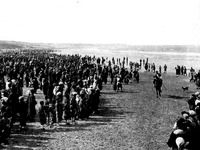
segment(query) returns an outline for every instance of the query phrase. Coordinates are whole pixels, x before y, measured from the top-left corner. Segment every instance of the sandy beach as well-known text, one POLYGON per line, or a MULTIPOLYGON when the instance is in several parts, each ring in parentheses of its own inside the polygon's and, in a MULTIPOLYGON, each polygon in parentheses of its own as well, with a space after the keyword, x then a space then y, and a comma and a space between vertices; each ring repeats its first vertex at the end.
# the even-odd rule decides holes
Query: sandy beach
MULTIPOLYGON (((133 81, 127 85, 123 84, 123 92, 118 92, 114 91, 109 78, 107 85, 103 84, 103 89, 101 92, 100 101, 100 113, 97 115, 91 115, 89 119, 85 120, 77 120, 76 125, 68 125, 66 126, 64 122, 51 128, 47 127, 45 131, 42 130, 37 115, 35 123, 28 123, 28 131, 24 132, 16 132, 18 121, 15 125, 14 131, 9 140, 10 145, 4 149, 16 150, 27 149, 33 150, 37 149, 41 150, 46 149, 72 149, 89 150, 93 149, 102 150, 124 150, 128 149, 133 150, 170 150, 166 143, 172 130, 175 120, 181 115, 181 111, 188 110, 187 100, 188 100, 191 94, 197 91, 195 84, 189 82, 190 76, 182 76, 176 77, 174 68, 177 64, 181 65, 194 65, 198 69, 198 61, 199 55, 194 56, 194 51, 188 55, 185 53, 171 52, 162 52, 158 51, 150 53, 150 52, 143 50, 127 50, 124 46, 117 45, 118 49, 114 46, 98 46, 98 48, 90 45, 84 47, 79 45, 75 46, 73 45, 67 49, 57 49, 59 54, 72 54, 87 55, 108 58, 108 60, 113 57, 118 58, 128 57, 130 61, 139 62, 139 60, 148 58, 150 63, 154 62, 157 66, 159 65, 168 64, 168 72, 162 74, 164 84, 161 98, 156 98, 156 94, 153 85, 153 73, 144 71, 144 67, 139 71, 140 75, 140 82, 133 81), (184 92, 182 90, 182 86, 189 86, 189 90, 184 92)), ((44 100, 44 96, 41 90, 38 90, 36 97, 37 103, 36 108, 38 109, 40 100, 44 100)), ((23 88, 24 96, 30 88, 23 88)))
POLYGON ((200 0, 125 0, 28 0, 0 0, 0 84, 1 91, 8 88, 9 92, 2 92, 1 101, 0 140, 0 149, 11 150, 172 150, 167 146, 183 148, 194 150, 194 146, 199 147, 196 139, 200 139, 200 93, 200 77, 200 0), (4 76, 10 77, 11 83, 7 82, 5 87, 4 76), (130 76, 134 77, 133 81, 125 84, 130 76), (27 118, 34 122, 27 122, 27 130, 24 122, 27 118), (50 125, 45 125, 45 118, 50 120, 50 125), (44 108, 40 107, 40 101, 45 101, 44 108), (179 121, 177 117, 182 117, 181 111, 187 111, 179 121), (36 106, 33 94, 37 90, 35 97, 37 102, 36 106), (188 99, 191 109, 196 110, 189 112, 188 99), (62 93, 68 98, 62 100, 62 93), (177 122, 177 128, 173 129, 175 122, 177 122), (112 68, 104 66, 110 63, 112 68), (23 95, 24 97, 18 99, 18 95, 23 95), (29 98, 27 93, 32 89, 29 98), (63 83, 67 87, 63 91, 63 83), (103 88, 98 96, 102 84, 103 88), (159 77, 161 73, 163 81, 159 77), (122 85, 123 91, 119 91, 122 85), (190 98, 193 93, 195 97, 190 98), (112 77, 113 84, 110 83, 112 77), (168 142, 169 137, 172 142, 168 142), (73 121, 77 118, 76 123, 73 121), (81 88, 88 88, 87 90, 81 88))

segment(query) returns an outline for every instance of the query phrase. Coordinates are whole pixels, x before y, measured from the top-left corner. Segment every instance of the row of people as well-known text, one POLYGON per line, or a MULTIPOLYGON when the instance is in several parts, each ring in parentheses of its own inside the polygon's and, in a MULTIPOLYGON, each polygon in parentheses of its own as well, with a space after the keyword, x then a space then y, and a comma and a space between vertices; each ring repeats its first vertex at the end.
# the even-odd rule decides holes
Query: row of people
POLYGON ((192 94, 190 98, 187 102, 189 107, 189 110, 187 111, 183 111, 181 112, 181 116, 179 117, 178 118, 174 125, 173 130, 171 134, 167 143, 169 147, 175 150, 176 149, 181 150, 185 149, 190 150, 199 150, 200 148, 199 142, 200 134, 200 94, 199 92, 195 92, 197 93, 192 94))

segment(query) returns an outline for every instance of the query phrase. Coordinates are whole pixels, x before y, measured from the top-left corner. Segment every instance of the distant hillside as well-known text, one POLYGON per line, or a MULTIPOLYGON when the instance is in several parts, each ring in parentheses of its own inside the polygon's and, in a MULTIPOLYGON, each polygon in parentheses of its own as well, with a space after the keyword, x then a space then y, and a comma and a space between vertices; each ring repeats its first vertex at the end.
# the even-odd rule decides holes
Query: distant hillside
POLYGON ((1 41, 0 39, 0 50, 3 49, 44 49, 59 50, 63 50, 63 49, 67 51, 68 50, 92 50, 96 49, 103 50, 107 50, 116 51, 120 50, 127 51, 137 50, 142 51, 149 51, 166 52, 164 51, 171 52, 175 51, 182 52, 199 52, 200 50, 200 46, 194 45, 136 45, 116 44, 91 44, 71 43, 33 43, 14 41, 1 41))
POLYGON ((47 43, 29 43, 25 42, 11 41, 0 41, 0 50, 3 49, 33 49, 31 48, 40 49, 44 49, 42 48, 47 49, 51 49, 55 47, 51 45, 53 44, 47 43))
POLYGON ((21 42, 7 41, 0 41, 0 49, 15 49, 20 48, 18 49, 24 48, 24 44, 21 42))

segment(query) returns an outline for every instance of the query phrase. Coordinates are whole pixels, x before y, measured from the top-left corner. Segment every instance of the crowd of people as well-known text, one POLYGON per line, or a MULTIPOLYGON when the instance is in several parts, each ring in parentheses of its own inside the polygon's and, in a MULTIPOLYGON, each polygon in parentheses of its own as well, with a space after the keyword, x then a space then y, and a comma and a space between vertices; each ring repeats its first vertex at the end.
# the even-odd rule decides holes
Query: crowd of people
MULTIPOLYGON (((156 90, 157 97, 161 96, 163 82, 161 74, 161 65, 157 71, 154 63, 150 64, 148 60, 140 60, 139 63, 129 61, 127 56, 120 60, 119 58, 115 59, 114 57, 110 60, 93 56, 69 55, 60 55, 56 54, 51 51, 35 50, 30 50, 17 52, 3 52, 0 56, 0 89, 1 93, 0 98, 0 143, 8 144, 8 139, 16 122, 19 122, 18 131, 27 131, 27 122, 35 122, 37 110, 35 106, 39 104, 38 114, 41 127, 44 131, 46 126, 52 127, 61 123, 71 124, 75 124, 77 119, 87 119, 90 115, 99 113, 100 93, 103 87, 103 84, 107 84, 109 76, 110 80, 110 83, 113 84, 113 90, 117 91, 121 88, 122 92, 122 83, 127 84, 134 79, 139 83, 139 71, 143 66, 146 71, 151 71, 156 73, 153 79, 153 83, 156 90), (36 100, 35 96, 38 92, 40 89, 44 95, 44 99, 40 101, 36 100), (25 94, 24 89, 30 89, 25 94), (129 69, 125 68, 129 65, 129 69)), ((196 139, 198 135, 195 133, 199 133, 200 117, 200 94, 198 93, 193 94, 188 102, 190 110, 182 112, 182 116, 178 120, 175 125, 168 142, 169 147, 175 148, 184 147, 192 147, 196 146, 197 141, 196 139)), ((163 66, 165 74, 167 71, 167 65, 163 66)))
POLYGON ((122 60, 113 58, 111 61, 106 58, 98 58, 89 56, 73 55, 60 55, 44 50, 27 50, 22 51, 9 51, 1 53, 0 58, 0 89, 1 93, 0 100, 0 143, 8 144, 8 138, 13 131, 13 127, 17 121, 19 124, 18 131, 27 131, 27 122, 34 122, 36 118, 36 105, 39 103, 38 115, 42 130, 46 130, 44 125, 51 127, 60 123, 75 124, 77 119, 87 119, 92 114, 99 114, 100 92, 103 88, 103 84, 107 84, 107 78, 110 77, 110 81, 115 91, 119 90, 119 85, 123 82, 127 84, 129 80, 135 77, 137 82, 139 81, 138 63, 131 65, 132 68, 130 72, 124 65, 128 65, 128 57, 122 60), (40 101, 36 100, 35 96, 38 92, 40 89, 44 95, 44 99, 40 101), (23 89, 31 89, 26 92, 23 89))
POLYGON ((45 51, 37 50, 39 51, 15 52, 10 52, 2 53, 0 57, 0 86, 1 93, 0 100, 0 143, 4 143, 7 144, 9 136, 16 121, 19 121, 19 130, 27 130, 26 121, 35 122, 37 99, 36 101, 35 95, 39 88, 43 93, 45 98, 41 102, 40 100, 39 117, 41 125, 47 124, 51 126, 56 123, 60 123, 64 119, 67 121, 72 119, 74 123, 76 119, 81 118, 81 119, 88 118, 93 113, 97 113, 98 111, 100 91, 102 88, 102 78, 104 74, 103 64, 93 62, 95 59, 87 56, 83 57, 77 55, 65 56, 53 54, 45 51), (25 95, 23 91, 24 87, 31 89, 25 95))
POLYGON ((184 75, 187 76, 187 70, 186 66, 181 65, 183 66, 177 65, 175 68, 176 72, 176 76, 184 75))
POLYGON ((195 92, 197 93, 192 94, 187 102, 188 104, 189 110, 187 111, 183 111, 181 112, 181 116, 179 117, 178 118, 174 125, 173 130, 171 134, 167 143, 169 147, 170 147, 175 150, 176 149, 181 150, 185 149, 190 150, 198 150, 200 149, 199 145, 200 131, 200 94, 199 92, 195 92))
POLYGON ((145 59, 141 60, 140 61, 140 66, 142 66, 143 65, 145 70, 149 72, 157 73, 155 72, 158 71, 158 73, 162 74, 163 73, 167 73, 167 65, 166 64, 162 67, 160 64, 157 69, 155 63, 151 63, 148 61, 148 57, 145 62, 145 59))

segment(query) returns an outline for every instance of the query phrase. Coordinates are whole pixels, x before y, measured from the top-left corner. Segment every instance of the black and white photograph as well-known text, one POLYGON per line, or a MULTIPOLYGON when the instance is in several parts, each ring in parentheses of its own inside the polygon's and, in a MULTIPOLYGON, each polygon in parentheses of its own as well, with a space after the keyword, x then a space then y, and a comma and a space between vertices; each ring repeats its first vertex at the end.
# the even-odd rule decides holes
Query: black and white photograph
POLYGON ((5 150, 200 150, 200 19, 200 0, 194 0, 60 0, 0 0, 0 149, 5 150))

